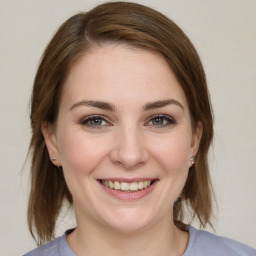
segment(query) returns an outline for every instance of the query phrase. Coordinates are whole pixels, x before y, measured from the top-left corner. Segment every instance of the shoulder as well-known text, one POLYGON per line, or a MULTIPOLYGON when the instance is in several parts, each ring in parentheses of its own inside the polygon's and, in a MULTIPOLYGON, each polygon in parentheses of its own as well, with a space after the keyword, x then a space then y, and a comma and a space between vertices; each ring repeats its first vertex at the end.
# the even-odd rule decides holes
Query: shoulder
POLYGON ((43 256, 60 256, 59 247, 60 249, 60 243, 61 237, 60 237, 56 239, 35 249, 24 255, 25 256, 34 256, 38 255, 43 256))
POLYGON ((256 256, 256 250, 248 246, 225 237, 218 236, 206 231, 198 230, 188 225, 188 229, 190 236, 188 247, 186 252, 183 256, 192 256, 196 255, 198 256, 202 255, 207 256, 235 256, 256 256))
POLYGON ((54 240, 35 249, 31 251, 24 255, 25 256, 75 256, 74 252, 72 251, 67 242, 66 237, 66 232, 64 235, 54 240))

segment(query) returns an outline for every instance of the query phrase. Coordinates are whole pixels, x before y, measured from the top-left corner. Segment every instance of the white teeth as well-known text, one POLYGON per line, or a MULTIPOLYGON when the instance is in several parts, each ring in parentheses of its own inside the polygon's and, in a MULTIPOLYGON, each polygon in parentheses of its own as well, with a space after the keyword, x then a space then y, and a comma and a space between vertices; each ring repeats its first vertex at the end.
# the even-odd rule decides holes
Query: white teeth
POLYGON ((126 191, 130 189, 130 187, 129 183, 123 182, 121 182, 121 190, 125 190, 126 191))
MULTIPOLYGON (((120 182, 116 181, 114 183, 114 189, 120 190, 121 186, 120 182)), ((106 184, 108 183, 107 181, 106 184)), ((107 186, 108 186, 108 185, 107 184, 107 186)))
POLYGON ((102 180, 102 184, 103 184, 108 187, 116 190, 127 191, 136 191, 144 189, 150 186, 151 185, 151 181, 150 180, 146 181, 133 182, 131 183, 115 181, 110 181, 102 180))
POLYGON ((139 185, 138 184, 137 182, 132 182, 134 183, 130 183, 130 189, 131 191, 135 191, 138 190, 139 185))
MULTIPOLYGON (((114 188, 114 185, 112 181, 109 181, 108 184, 110 188, 114 188)), ((106 180, 105 183, 107 183, 106 180)))
POLYGON ((144 187, 144 182, 142 181, 140 181, 138 187, 139 189, 143 189, 144 187))

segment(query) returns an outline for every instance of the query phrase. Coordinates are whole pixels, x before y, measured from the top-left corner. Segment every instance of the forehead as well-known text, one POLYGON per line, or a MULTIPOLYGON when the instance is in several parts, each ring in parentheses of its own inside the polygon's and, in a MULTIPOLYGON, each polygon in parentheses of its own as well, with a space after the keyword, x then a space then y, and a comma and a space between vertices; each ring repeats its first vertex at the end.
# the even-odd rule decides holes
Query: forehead
POLYGON ((63 99, 76 100, 80 100, 88 98, 95 100, 113 101, 117 99, 122 99, 130 102, 151 101, 173 97, 187 105, 184 93, 174 74, 164 58, 160 54, 141 49, 133 48, 123 45, 108 45, 94 48, 87 52, 73 64, 64 85, 63 95, 63 99))

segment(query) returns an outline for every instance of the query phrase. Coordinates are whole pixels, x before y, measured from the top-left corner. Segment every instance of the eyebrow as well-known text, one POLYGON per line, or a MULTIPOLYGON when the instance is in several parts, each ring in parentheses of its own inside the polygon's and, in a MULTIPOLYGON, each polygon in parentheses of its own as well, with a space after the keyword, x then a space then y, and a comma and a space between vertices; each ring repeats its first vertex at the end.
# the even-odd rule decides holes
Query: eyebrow
POLYGON ((75 104, 71 106, 70 110, 71 110, 77 107, 82 106, 89 106, 94 107, 105 110, 111 111, 115 111, 115 106, 112 104, 106 102, 98 101, 81 101, 77 103, 75 103, 75 104))
MULTIPOLYGON (((80 106, 88 106, 98 108, 100 109, 114 112, 116 108, 115 107, 113 104, 101 101, 95 101, 89 100, 91 101, 82 101, 78 102, 71 106, 70 111, 75 108, 79 107, 80 106)), ((183 110, 184 110, 184 106, 178 101, 174 99, 169 99, 165 100, 161 100, 153 102, 148 103, 143 107, 143 111, 147 111, 164 107, 168 105, 174 105, 178 106, 183 110)))
POLYGON ((164 107, 168 105, 174 105, 178 106, 183 110, 184 110, 184 106, 178 101, 174 99, 168 99, 166 100, 160 100, 155 102, 149 103, 146 104, 143 109, 145 111, 151 110, 164 107))

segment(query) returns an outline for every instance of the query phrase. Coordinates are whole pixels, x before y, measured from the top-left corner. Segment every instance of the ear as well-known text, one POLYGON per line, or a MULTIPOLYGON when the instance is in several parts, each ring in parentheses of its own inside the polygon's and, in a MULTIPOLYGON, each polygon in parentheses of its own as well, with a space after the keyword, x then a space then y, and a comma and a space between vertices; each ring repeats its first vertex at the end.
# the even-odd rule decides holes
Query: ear
POLYGON ((199 148, 200 143, 203 131, 203 126, 201 121, 197 121, 199 122, 197 123, 195 128, 193 132, 191 144, 191 156, 194 155, 195 157, 199 148))
POLYGON ((41 130, 42 134, 43 134, 47 149, 48 149, 49 157, 53 164, 57 166, 57 167, 61 166, 60 158, 59 153, 58 147, 57 147, 55 131, 53 126, 47 122, 44 122, 41 126, 41 130))

